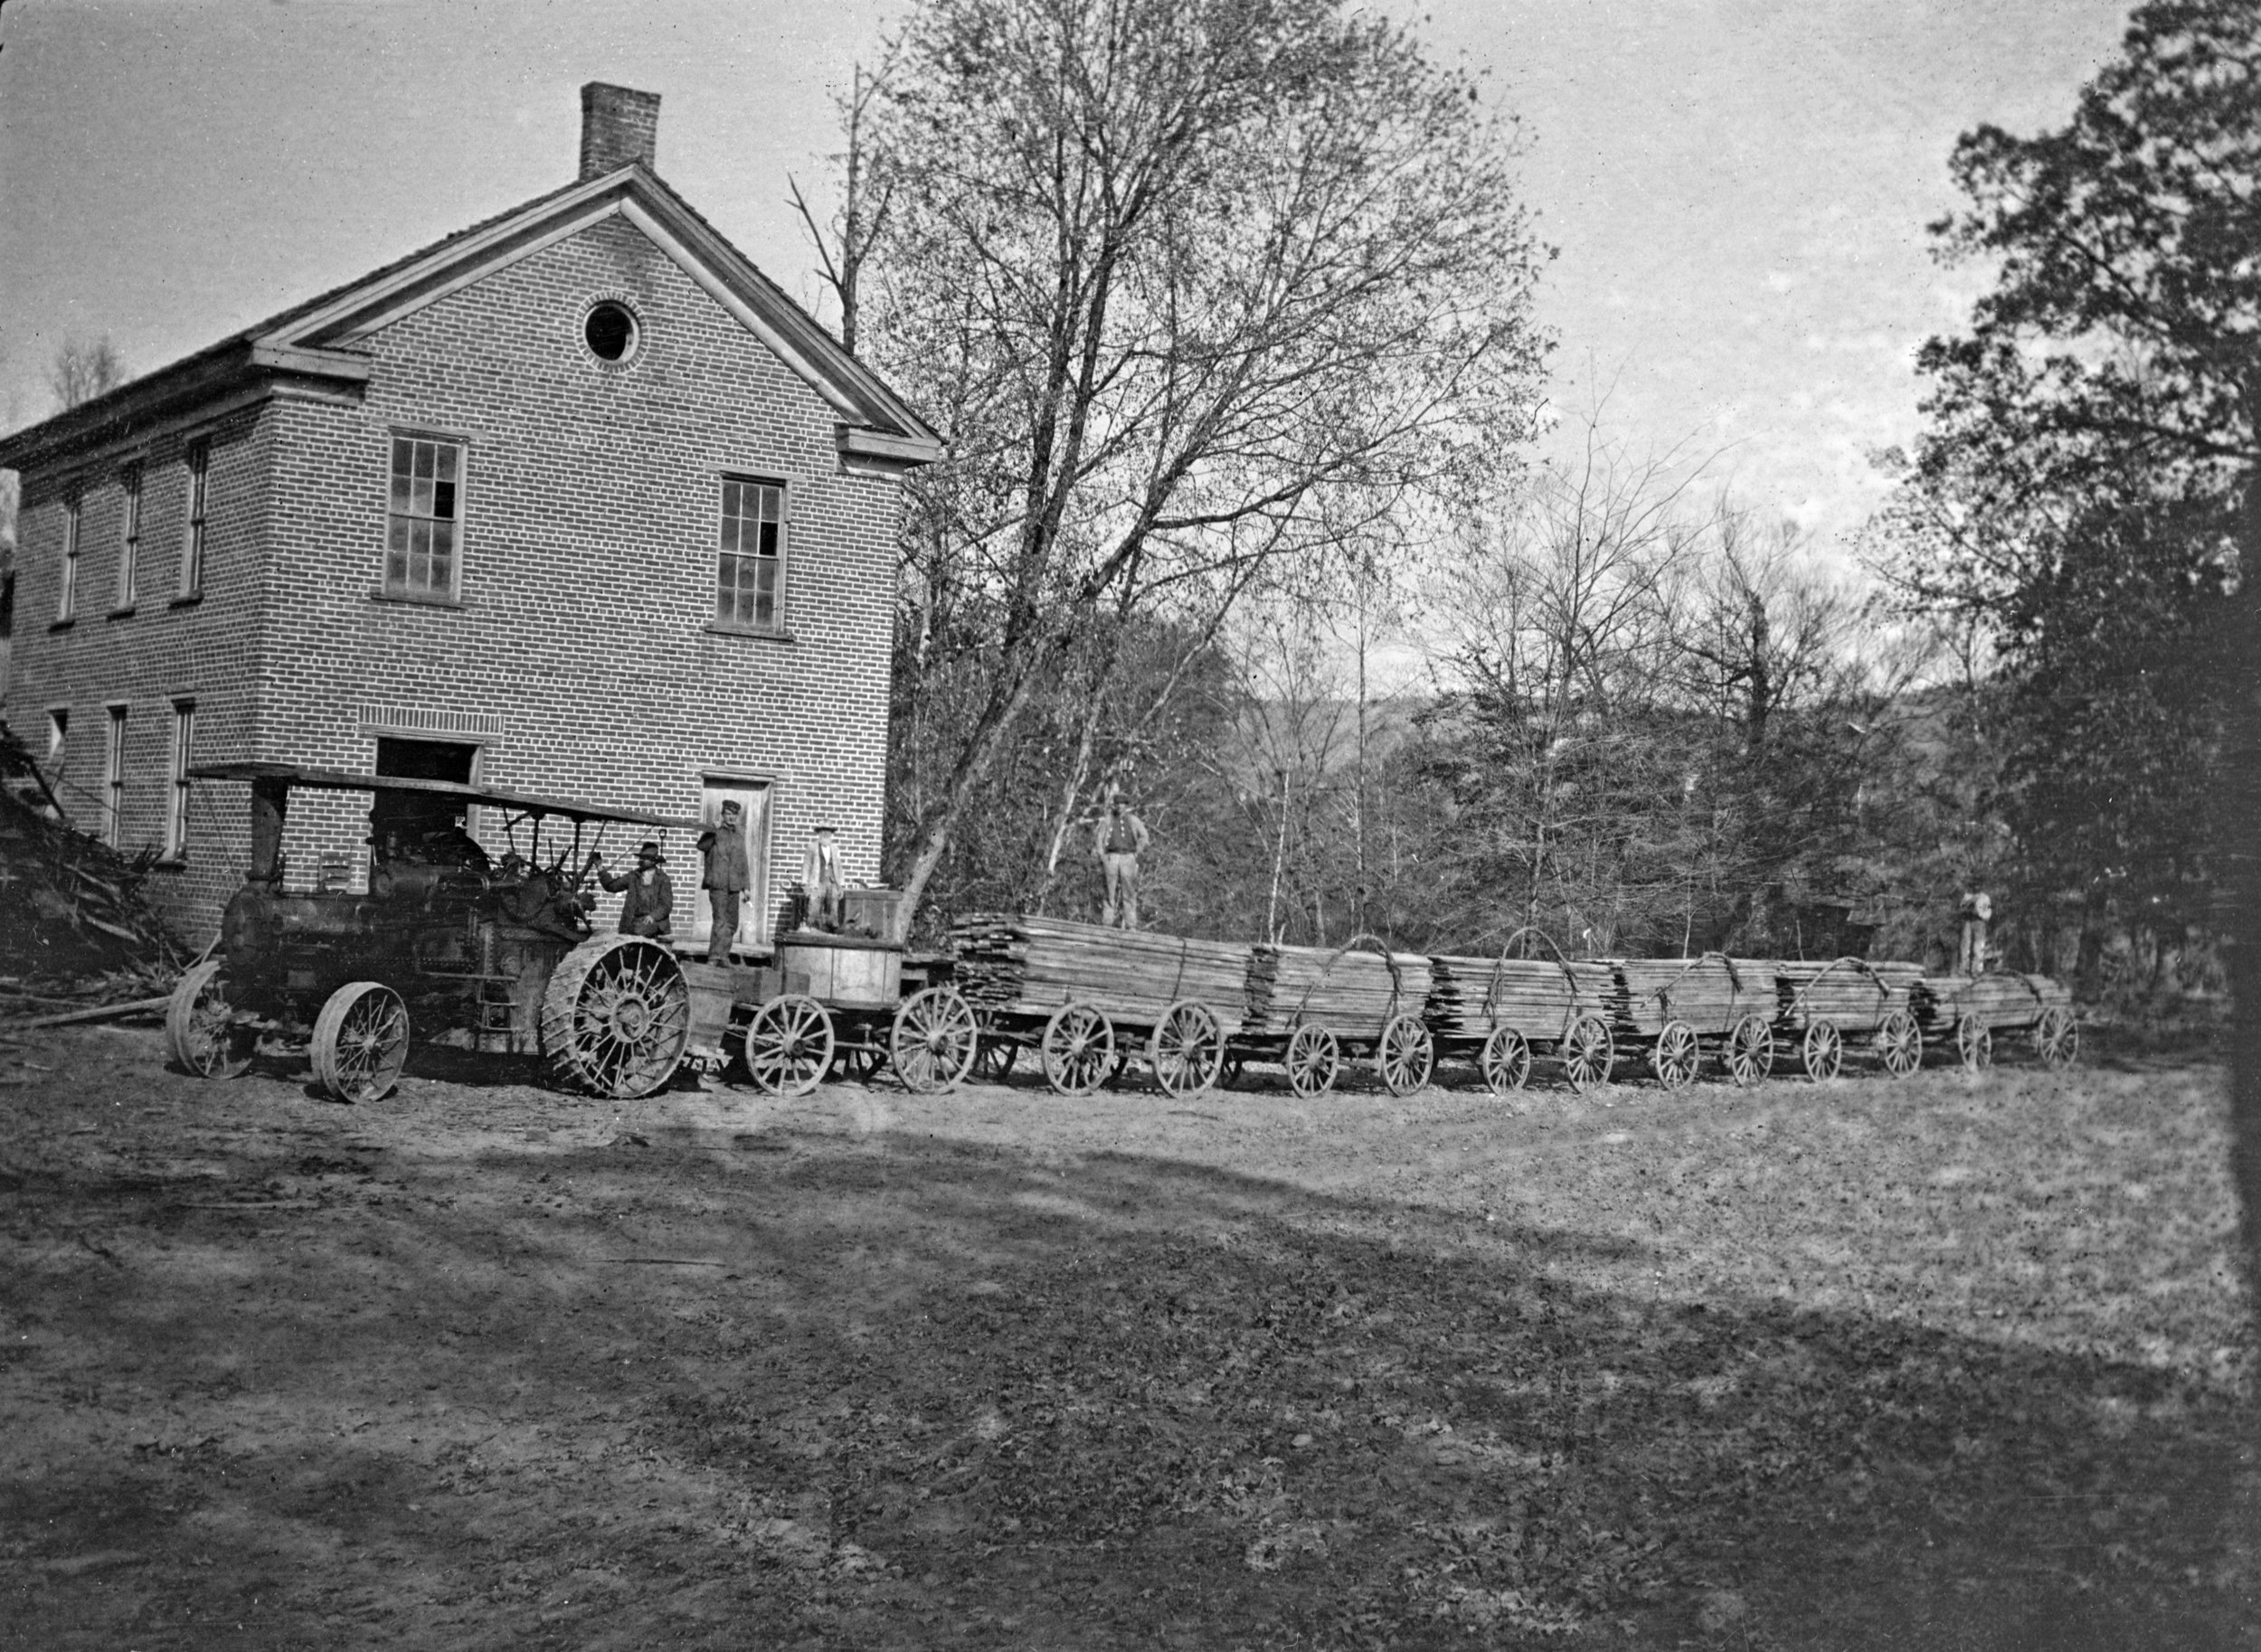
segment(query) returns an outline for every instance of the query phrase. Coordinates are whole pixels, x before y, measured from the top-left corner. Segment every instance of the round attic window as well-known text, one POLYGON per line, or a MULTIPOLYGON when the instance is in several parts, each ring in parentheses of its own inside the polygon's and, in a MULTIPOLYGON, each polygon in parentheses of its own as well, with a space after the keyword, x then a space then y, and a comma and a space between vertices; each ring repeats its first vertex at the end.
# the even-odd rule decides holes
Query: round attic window
POLYGON ((593 306, 583 319, 583 340, 591 352, 602 363, 622 363, 636 353, 640 332, 636 316, 624 304, 607 299, 593 306))

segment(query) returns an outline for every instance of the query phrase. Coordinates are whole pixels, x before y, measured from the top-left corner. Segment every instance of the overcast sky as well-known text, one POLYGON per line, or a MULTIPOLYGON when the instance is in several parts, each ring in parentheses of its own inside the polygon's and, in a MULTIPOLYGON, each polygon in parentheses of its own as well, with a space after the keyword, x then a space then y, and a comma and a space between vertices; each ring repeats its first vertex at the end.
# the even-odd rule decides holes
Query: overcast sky
MULTIPOLYGON (((789 171, 812 184, 834 139, 828 98, 902 6, 869 0, 13 0, 0 14, 0 420, 18 425, 52 411, 46 372, 61 340, 109 334, 135 372, 154 368, 468 223, 568 181, 575 169, 580 83, 601 78, 662 93, 659 170, 786 288, 813 302, 809 253, 783 202, 789 171)), ((1980 278, 1931 263, 1922 229, 1953 204, 1944 166, 1956 133, 1984 120, 2027 131, 2064 119, 2077 89, 2115 49, 2127 8, 2104 0, 1439 0, 1420 14, 1440 54, 1464 57, 1527 131, 1526 194, 1559 259, 1547 270, 1539 316, 1559 337, 1552 392, 1574 412, 1606 392, 1604 423, 1635 451, 1717 453, 1711 468, 1745 504, 1790 514, 1828 538, 1857 527, 1881 492, 1866 454, 1916 430, 1915 346, 1963 316, 1980 278)))

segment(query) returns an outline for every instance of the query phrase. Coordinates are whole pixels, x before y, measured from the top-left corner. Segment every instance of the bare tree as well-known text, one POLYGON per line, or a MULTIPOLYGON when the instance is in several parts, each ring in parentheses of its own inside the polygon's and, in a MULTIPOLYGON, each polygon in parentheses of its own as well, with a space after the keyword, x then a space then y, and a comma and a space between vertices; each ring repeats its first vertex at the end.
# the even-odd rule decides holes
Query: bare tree
POLYGON ((874 165, 892 184, 893 220, 866 274, 864 345, 945 428, 951 456, 919 478, 910 573, 922 604, 976 598, 988 622, 986 694, 896 859, 911 911, 1008 734, 1067 651, 1131 588, 1146 612, 1252 559, 1317 567, 1366 522, 1499 478, 1528 430, 1542 344, 1527 314, 1539 252, 1514 201, 1510 134, 1486 118, 1465 80, 1431 66, 1405 29, 1315 0, 930 0, 907 28, 867 118, 874 165))
POLYGON ((791 202, 821 261, 823 277, 839 304, 841 344, 852 353, 856 349, 860 313, 860 293, 863 270, 886 231, 893 194, 892 183, 874 172, 866 135, 866 119, 883 88, 888 64, 885 59, 879 70, 867 75, 860 63, 854 68, 849 93, 837 101, 847 147, 832 158, 840 180, 840 208, 828 222, 821 224, 797 183, 788 175, 791 202))
POLYGON ((49 374, 49 382, 57 401, 59 411, 67 411, 99 396, 127 381, 127 367, 108 335, 91 342, 75 339, 66 340, 58 349, 49 374))

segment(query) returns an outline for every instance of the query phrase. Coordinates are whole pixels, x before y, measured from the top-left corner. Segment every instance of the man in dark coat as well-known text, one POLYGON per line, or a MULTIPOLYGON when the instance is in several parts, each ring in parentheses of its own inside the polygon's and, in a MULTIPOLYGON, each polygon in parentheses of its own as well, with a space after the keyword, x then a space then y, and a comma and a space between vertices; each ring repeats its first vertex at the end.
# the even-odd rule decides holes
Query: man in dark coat
POLYGON ((751 871, 744 836, 742 806, 733 799, 724 801, 718 826, 702 834, 696 843, 704 857, 702 885, 709 894, 712 921, 707 957, 710 963, 726 963, 738 926, 743 896, 751 884, 751 871))
POLYGON ((600 872, 598 880, 607 892, 626 892, 619 923, 620 933, 656 938, 670 935, 673 893, 670 879, 659 869, 665 859, 657 842, 648 841, 639 846, 636 869, 626 873, 600 872))

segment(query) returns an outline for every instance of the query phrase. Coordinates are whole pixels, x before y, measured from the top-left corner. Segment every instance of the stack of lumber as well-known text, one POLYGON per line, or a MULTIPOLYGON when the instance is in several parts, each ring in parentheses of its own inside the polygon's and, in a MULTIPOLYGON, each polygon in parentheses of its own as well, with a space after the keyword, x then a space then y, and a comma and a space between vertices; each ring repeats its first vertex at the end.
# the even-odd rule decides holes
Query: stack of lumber
POLYGON ((42 1012, 56 1004, 136 1000, 168 990, 187 954, 144 892, 156 858, 154 850, 128 857, 69 826, 20 741, 0 728, 0 962, 8 969, 0 991, 10 1001, 0 1014, 42 1012))
POLYGON ((1017 913, 986 913, 965 916, 952 927, 956 986, 976 1010, 1045 1016, 1071 1001, 1095 1006, 1120 1025, 1151 1026, 1178 1000, 1193 999, 1209 1009, 1228 1034, 1241 1024, 1252 949, 1244 943, 1203 940, 1017 913))
POLYGON ((1369 1041, 1377 1038, 1384 1025, 1396 1015, 1423 1015, 1430 995, 1433 975, 1429 958, 1417 954, 1343 950, 1264 943, 1253 948, 1246 974, 1246 1034, 1284 1035, 1301 1022, 1323 1025, 1339 1040, 1369 1041))
POLYGON ((1925 976, 1911 993, 1912 1005, 1919 1024, 1928 1032, 1949 1033, 1962 1015, 1972 1015, 1991 1030, 2022 1028, 2033 1024, 2047 1007, 2072 1008, 2070 989, 2048 977, 2002 972, 1978 976, 1925 976))
POLYGON ((1874 962, 1844 957, 1831 962, 1787 961, 1775 964, 1780 1019, 1785 1025, 1800 1029, 1824 1020, 1845 1031, 1874 1031, 1890 1013, 1909 1008, 1911 991, 1923 977, 1921 967, 1908 962, 1874 962))
POLYGON ((1680 1020, 1704 1037, 1724 1034, 1739 1018, 1756 1012, 1771 1020, 1777 1011, 1777 967, 1774 962, 1708 954, 1694 959, 1609 959, 1615 977, 1610 1005, 1613 1030, 1635 1036, 1655 1036, 1669 1020, 1680 1020))
POLYGON ((1508 1026, 1530 1040, 1558 1040, 1577 1014, 1602 1011, 1613 979, 1606 967, 1521 958, 1502 959, 1436 955, 1431 958, 1431 987, 1423 1014, 1433 1035, 1442 1038, 1487 1038, 1495 1028, 1508 1026))

